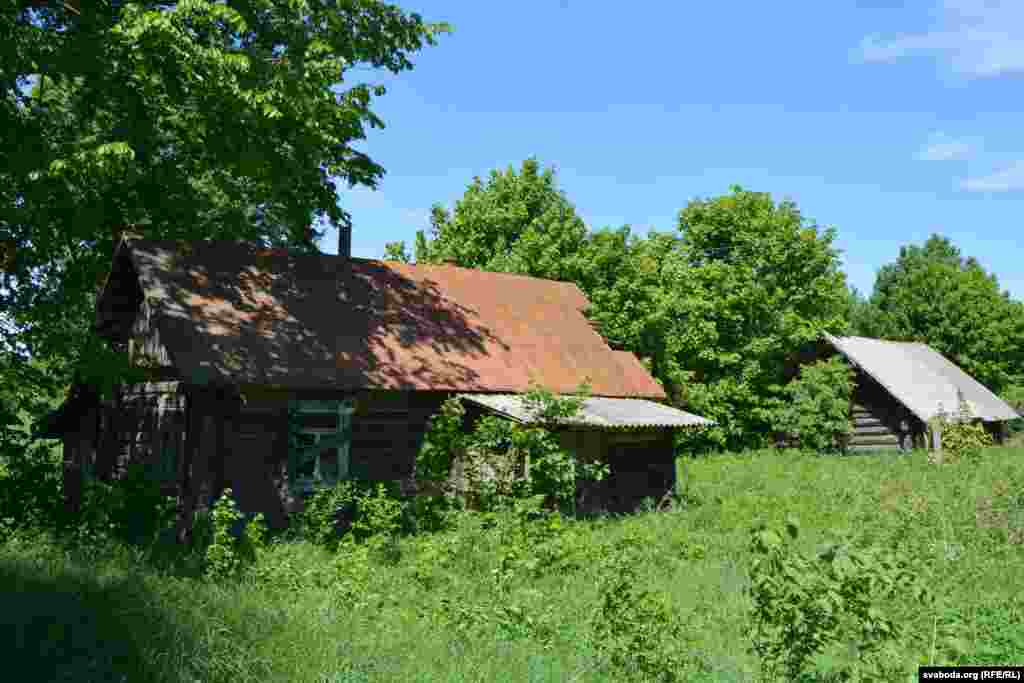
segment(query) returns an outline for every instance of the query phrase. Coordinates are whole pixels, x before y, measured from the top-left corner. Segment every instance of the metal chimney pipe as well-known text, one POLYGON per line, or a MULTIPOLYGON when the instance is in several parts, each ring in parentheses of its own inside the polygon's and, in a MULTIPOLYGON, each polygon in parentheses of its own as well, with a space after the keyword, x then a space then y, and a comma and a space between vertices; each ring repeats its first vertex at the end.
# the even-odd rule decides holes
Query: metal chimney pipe
POLYGON ((349 295, 348 290, 351 265, 351 224, 344 223, 338 226, 338 261, 336 279, 336 290, 339 301, 345 302, 349 302, 349 295))
POLYGON ((342 224, 338 226, 338 255, 347 258, 351 257, 351 225, 342 224))

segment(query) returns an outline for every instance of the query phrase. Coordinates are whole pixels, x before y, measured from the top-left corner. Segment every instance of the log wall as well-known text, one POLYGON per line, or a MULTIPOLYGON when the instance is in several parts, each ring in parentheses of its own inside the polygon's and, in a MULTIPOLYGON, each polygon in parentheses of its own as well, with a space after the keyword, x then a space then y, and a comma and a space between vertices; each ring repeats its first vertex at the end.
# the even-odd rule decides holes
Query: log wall
POLYGON ((851 418, 853 430, 848 443, 848 450, 852 452, 878 450, 898 450, 901 445, 901 430, 905 424, 907 432, 903 442, 907 448, 924 445, 923 440, 925 431, 923 423, 873 379, 859 370, 856 376, 856 384, 851 407, 851 418))
MULTIPOLYGON (((121 476, 130 463, 142 463, 153 476, 164 482, 165 494, 181 496, 183 507, 195 511, 209 507, 224 487, 231 487, 242 512, 263 512, 274 528, 286 523, 288 515, 302 509, 302 498, 288 486, 288 407, 291 400, 355 399, 350 450, 350 472, 360 479, 398 482, 411 492, 415 461, 429 422, 448 395, 440 392, 361 392, 347 396, 336 393, 283 391, 259 387, 242 388, 238 397, 230 389, 200 388, 176 381, 147 383, 125 387, 115 425, 118 447, 113 476, 121 476)), ((675 486, 675 465, 671 430, 620 432, 572 429, 558 432, 561 443, 583 461, 608 460, 612 474, 597 486, 586 486, 579 492, 593 504, 619 511, 631 509, 645 497, 660 498, 675 486)), ((481 413, 470 408, 465 428, 470 428, 481 413)))
POLYGON ((162 482, 162 487, 168 495, 176 495, 185 438, 185 395, 183 386, 177 380, 128 385, 122 389, 120 405, 109 403, 105 406, 107 414, 105 428, 113 431, 113 443, 105 442, 116 450, 109 465, 113 477, 120 477, 131 463, 143 465, 152 477, 162 482))

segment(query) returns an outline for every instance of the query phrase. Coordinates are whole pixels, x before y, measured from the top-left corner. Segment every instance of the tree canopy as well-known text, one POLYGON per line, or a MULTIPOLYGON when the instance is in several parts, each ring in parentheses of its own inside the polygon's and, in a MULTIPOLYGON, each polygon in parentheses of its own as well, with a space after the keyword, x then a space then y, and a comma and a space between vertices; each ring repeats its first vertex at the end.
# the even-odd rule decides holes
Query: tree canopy
POLYGON ((719 422, 710 437, 718 445, 738 446, 763 440, 772 432, 774 400, 781 390, 786 360, 802 345, 816 339, 822 331, 845 332, 849 314, 850 296, 834 245, 835 231, 808 222, 791 201, 776 202, 768 195, 734 187, 730 195, 691 202, 680 213, 676 231, 635 236, 628 226, 588 232, 557 185, 552 170, 541 171, 536 159, 528 159, 520 170, 493 171, 487 183, 475 178, 451 214, 435 206, 433 239, 418 238, 417 261, 432 261, 452 258, 461 265, 576 282, 592 301, 588 315, 600 323, 602 332, 613 346, 633 351, 642 359, 676 402, 719 422))
POLYGON ((712 199, 691 201, 679 214, 680 248, 671 253, 663 271, 666 284, 665 317, 672 322, 673 353, 679 368, 671 383, 679 387, 679 397, 696 411, 719 421, 716 442, 729 447, 764 442, 772 432, 772 400, 781 389, 787 360, 804 345, 817 339, 822 331, 843 332, 847 326, 843 308, 848 292, 834 243, 835 229, 823 228, 805 219, 793 201, 774 201, 769 194, 746 191, 736 185, 729 194, 712 199))
POLYGON ((586 227, 562 191, 558 189, 554 168, 542 169, 536 158, 529 158, 523 162, 518 173, 511 165, 505 171, 493 170, 486 182, 475 177, 451 212, 438 205, 433 206, 431 217, 432 231, 430 240, 418 235, 416 254, 417 262, 434 262, 453 260, 461 266, 524 274, 559 280, 571 279, 573 263, 586 236, 586 227))
POLYGON ((108 269, 113 246, 125 225, 148 237, 187 239, 240 239, 303 250, 315 249, 324 225, 347 226, 350 219, 337 197, 338 184, 375 186, 385 170, 357 147, 368 127, 382 127, 370 104, 383 88, 351 81, 353 68, 366 67, 398 72, 412 68, 411 55, 448 28, 378 0, 189 0, 171 1, 8 2, 0 11, 0 224, 5 269, 0 294, 5 382, 12 382, 10 366, 27 353, 38 359, 64 359, 52 369, 73 367, 83 357, 93 366, 104 350, 89 333, 95 291, 108 269))
POLYGON ((870 313, 857 322, 860 334, 896 340, 925 342, 952 360, 981 382, 997 392, 1003 392, 1015 385, 1024 385, 1024 303, 1015 300, 1000 288, 997 278, 988 272, 972 257, 965 257, 947 237, 933 235, 922 245, 902 246, 898 259, 880 268, 869 303, 870 313))

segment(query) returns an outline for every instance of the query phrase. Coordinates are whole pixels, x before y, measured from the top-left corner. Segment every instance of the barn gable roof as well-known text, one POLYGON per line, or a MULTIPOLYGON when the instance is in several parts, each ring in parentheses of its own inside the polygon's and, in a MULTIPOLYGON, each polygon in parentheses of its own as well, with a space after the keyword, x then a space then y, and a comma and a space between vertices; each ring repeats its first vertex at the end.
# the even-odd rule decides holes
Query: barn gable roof
MULTIPOLYGON (((221 241, 176 242, 125 237, 114 259, 115 269, 129 266, 141 289, 147 313, 174 365, 186 376, 212 381, 300 388, 434 390, 469 392, 526 392, 534 383, 557 393, 572 393, 588 380, 594 396, 665 398, 664 390, 631 353, 612 350, 586 320, 587 297, 573 284, 443 265, 417 265, 337 256, 262 249, 249 243, 221 241)), ((100 297, 98 311, 110 310, 112 276, 100 297)))
POLYGON ((955 414, 958 409, 957 389, 961 392, 976 417, 986 421, 1005 421, 1019 417, 1012 407, 937 351, 922 343, 897 342, 861 337, 840 337, 824 334, 826 340, 853 364, 877 381, 894 397, 925 423, 937 415, 940 409, 955 414))

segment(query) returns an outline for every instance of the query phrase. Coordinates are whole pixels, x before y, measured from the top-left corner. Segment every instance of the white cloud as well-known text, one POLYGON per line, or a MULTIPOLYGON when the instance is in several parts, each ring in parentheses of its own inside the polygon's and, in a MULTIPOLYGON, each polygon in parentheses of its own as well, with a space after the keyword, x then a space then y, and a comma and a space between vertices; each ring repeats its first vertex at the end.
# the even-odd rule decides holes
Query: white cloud
POLYGON ((1024 3, 1019 0, 945 0, 940 13, 941 20, 935 30, 887 37, 873 35, 863 38, 857 52, 860 59, 867 62, 888 62, 907 57, 926 56, 943 60, 955 71, 974 77, 989 77, 1024 71, 1024 3))
POLYGON ((1005 168, 985 176, 970 178, 963 180, 960 185, 962 189, 973 192, 1007 192, 1024 190, 1024 161, 1018 161, 1005 168))
POLYGON ((952 138, 942 133, 935 133, 918 153, 917 160, 928 161, 939 161, 962 160, 967 158, 973 153, 973 147, 969 142, 952 138))

